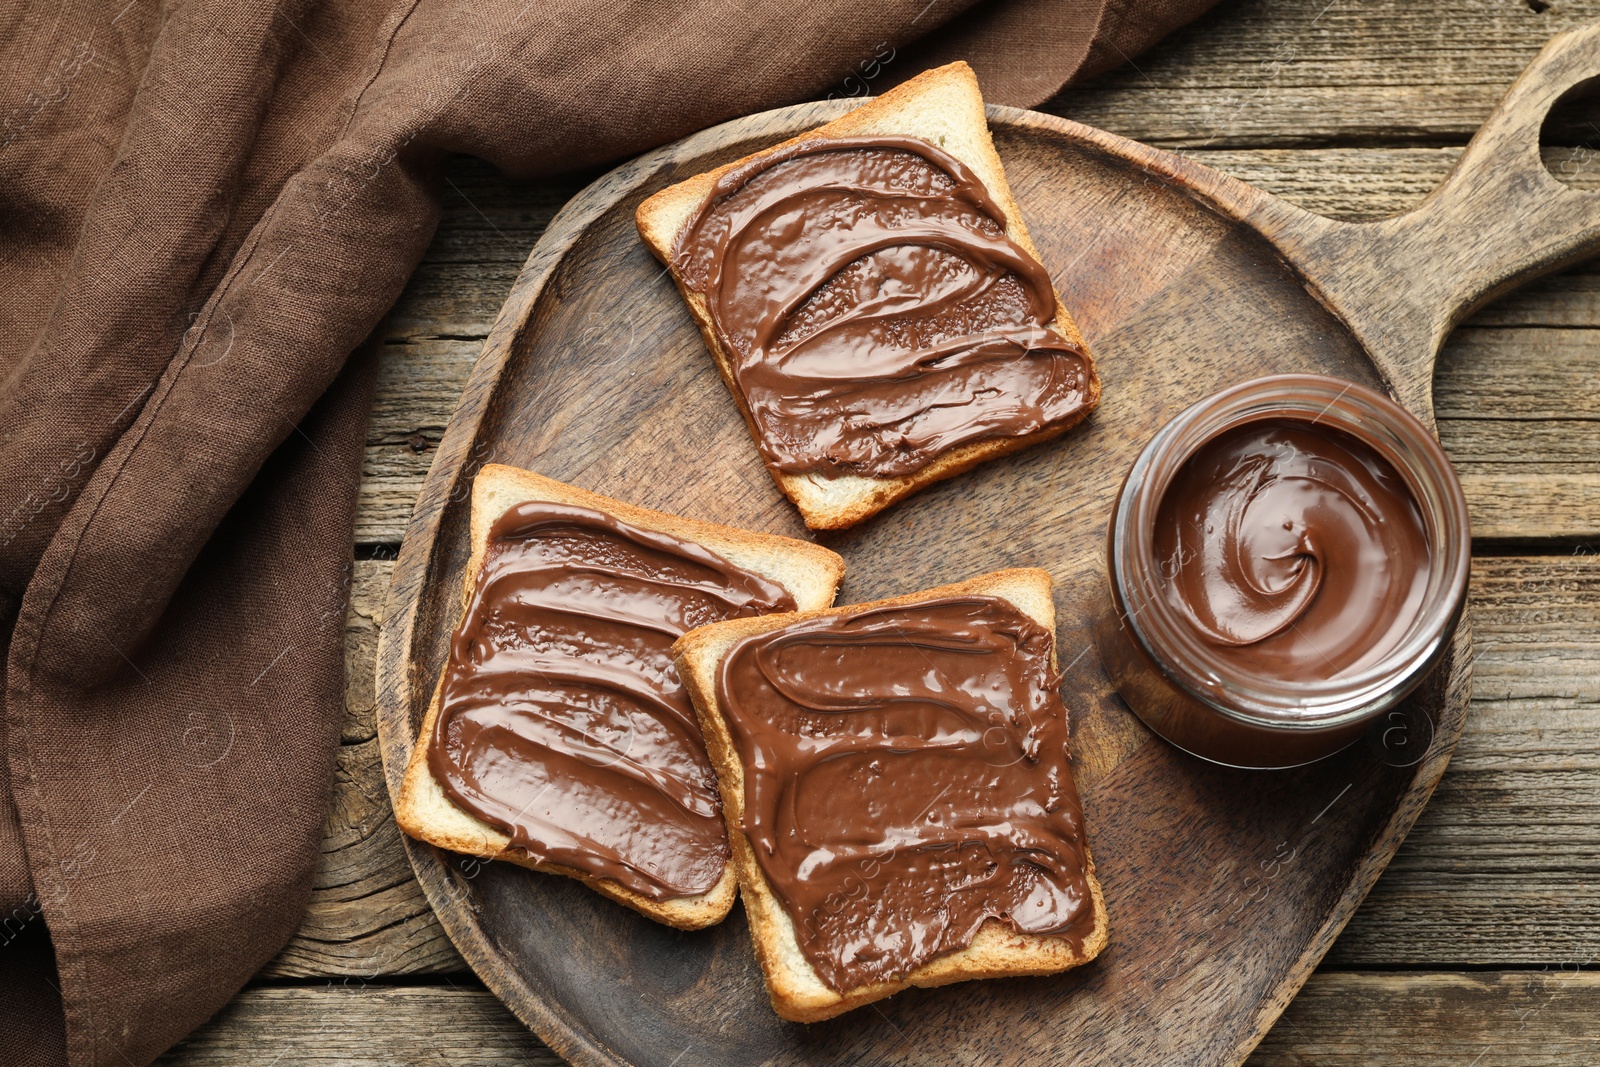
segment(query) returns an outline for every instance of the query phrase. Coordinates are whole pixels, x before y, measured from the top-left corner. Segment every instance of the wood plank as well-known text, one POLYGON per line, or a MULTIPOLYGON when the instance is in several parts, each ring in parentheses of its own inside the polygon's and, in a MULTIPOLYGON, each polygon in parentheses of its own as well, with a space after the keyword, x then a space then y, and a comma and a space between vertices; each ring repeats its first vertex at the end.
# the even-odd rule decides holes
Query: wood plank
MULTIPOLYGON (((1414 207, 1444 180, 1462 153, 1459 146, 1399 148, 1369 147, 1298 148, 1181 148, 1178 152, 1236 177, 1314 213, 1351 221, 1370 220, 1400 214, 1414 207)), ((1600 160, 1591 149, 1547 146, 1540 152, 1547 169, 1565 184, 1578 189, 1600 189, 1600 160)))
MULTIPOLYGON (((1600 961, 1600 554, 1582 551, 1566 556, 1478 559, 1473 587, 1476 650, 1474 702, 1454 759, 1429 807, 1329 956, 1330 963, 1345 967, 1471 965, 1600 961)), ((465 968, 426 906, 399 845, 373 744, 371 672, 376 626, 391 565, 385 561, 358 562, 348 642, 349 708, 335 804, 325 833, 324 854, 306 923, 264 975, 375 977, 382 974, 459 973, 465 968)))
POLYGON ((1138 139, 1167 146, 1322 145, 1341 143, 1463 143, 1478 128, 1509 85, 1552 35, 1600 18, 1600 5, 1592 0, 1528 3, 1523 0, 1460 0, 1447 6, 1392 0, 1249 0, 1222 4, 1139 59, 1079 89, 1070 89, 1045 106, 1047 110, 1138 139))
POLYGON ((1459 329, 1448 342, 1435 375, 1435 393, 1441 439, 1458 467, 1469 504, 1474 535, 1478 541, 1552 539, 1579 542, 1595 539, 1600 528, 1600 398, 1590 384, 1600 379, 1600 331, 1544 327, 1471 326, 1459 329))
MULTIPOLYGON (((1504 1067, 1587 1067, 1600 1059, 1600 1033, 1594 1024, 1594 1005, 1600 996, 1600 974, 1557 969, 1536 972, 1370 974, 1321 972, 1313 976, 1248 1062, 1249 1067, 1367 1067, 1378 1062, 1403 1067, 1504 1067)), ((157 1061, 158 1067, 232 1067, 245 1062, 284 1067, 383 1067, 399 1063, 462 1067, 555 1067, 562 1062, 529 1032, 487 991, 464 982, 448 987, 387 987, 362 983, 346 986, 248 989, 180 1045, 157 1061)), ((682 1064, 695 1062, 687 1049, 682 1064)))
MULTIPOLYGON (((1436 375, 1435 404, 1441 423, 1513 420, 1529 424, 1592 421, 1600 417, 1600 393, 1591 384, 1600 379, 1600 331, 1548 327, 1510 328, 1477 324, 1458 329, 1442 354, 1436 375)), ((1516 453, 1515 442, 1502 442, 1498 447, 1468 438, 1469 429, 1460 426, 1453 431, 1484 461, 1509 458, 1516 453)), ((1564 442, 1553 438, 1544 442, 1544 447, 1594 452, 1592 445, 1581 438, 1564 442)), ((1537 461, 1537 456, 1515 455, 1522 461, 1537 461)), ((1554 458, 1570 458, 1574 451, 1558 453, 1554 458)))
POLYGON ((436 1067, 558 1067, 564 1062, 541 1043, 487 991, 473 983, 455 987, 384 987, 359 982, 303 988, 252 988, 241 993, 216 1016, 156 1062, 162 1067, 238 1067, 242 1064, 261 1064, 270 1067, 391 1067, 402 1064, 436 1067))
POLYGON ((1555 968, 1546 971, 1526 972, 1377 974, 1321 973, 1314 975, 1247 1063, 1249 1067, 1369 1067, 1375 1063, 1402 1067, 1576 1067, 1600 1061, 1600 1030, 1595 1023, 1595 1005, 1600 995, 1600 974, 1555 968))
POLYGON ((1600 962, 1600 554, 1589 552, 1561 557, 1476 559, 1472 593, 1476 659, 1472 707, 1453 759, 1430 805, 1330 954, 1331 965, 1479 965, 1512 962, 1560 964, 1600 962))

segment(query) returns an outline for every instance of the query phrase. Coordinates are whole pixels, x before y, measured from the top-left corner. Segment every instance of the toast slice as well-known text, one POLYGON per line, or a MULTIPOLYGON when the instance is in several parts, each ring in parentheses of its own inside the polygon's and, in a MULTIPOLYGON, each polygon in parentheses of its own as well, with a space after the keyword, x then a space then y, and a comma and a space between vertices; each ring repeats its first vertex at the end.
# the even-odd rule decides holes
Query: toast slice
MULTIPOLYGON (((498 517, 521 502, 537 501, 591 508, 646 530, 661 532, 708 547, 731 563, 782 584, 797 604, 816 609, 831 604, 845 567, 839 555, 811 543, 678 517, 631 505, 513 467, 493 464, 484 466, 474 480, 470 524, 472 553, 464 574, 460 611, 465 611, 486 554, 489 530, 498 517)), ((697 929, 719 922, 731 908, 737 884, 731 863, 713 889, 698 895, 656 902, 610 879, 597 878, 561 865, 535 862, 521 851, 511 850, 511 837, 458 806, 442 789, 429 767, 428 752, 442 705, 443 675, 442 671, 394 806, 397 824, 414 838, 451 851, 487 859, 505 860, 540 871, 577 878, 598 892, 660 922, 683 929, 697 929)))
POLYGON ((1092 961, 1107 944, 1109 929, 1103 897, 1086 839, 1081 845, 1091 912, 1086 929, 1071 937, 1023 933, 999 920, 988 919, 965 948, 930 959, 898 979, 836 990, 825 982, 801 949, 793 920, 763 872, 750 839, 743 831, 746 773, 725 712, 718 702, 717 676, 724 658, 743 638, 787 628, 801 621, 964 595, 983 595, 1001 598, 1035 621, 1051 635, 1051 669, 1057 671, 1051 579, 1046 571, 1014 568, 902 597, 837 608, 726 621, 693 630, 674 643, 673 654, 697 710, 721 790, 732 850, 755 949, 774 1009, 785 1019, 800 1022, 820 1021, 913 987, 932 987, 971 979, 1057 973, 1092 961))
MULTIPOLYGON (((956 62, 918 75, 838 119, 795 138, 661 190, 643 202, 636 211, 637 228, 648 247, 668 267, 755 439, 760 440, 758 428, 735 380, 731 358, 717 336, 705 297, 686 286, 674 260, 678 239, 697 216, 718 181, 728 171, 802 141, 865 136, 910 136, 934 143, 974 171, 1005 214, 1007 235, 1037 261, 1038 255, 994 149, 976 76, 965 62, 956 62)), ((1091 354, 1069 311, 1055 293, 1056 317, 1048 328, 1081 348, 1084 365, 1084 404, 1076 417, 1030 434, 986 438, 955 445, 908 475, 878 478, 848 473, 830 477, 820 472, 792 473, 769 467, 769 471, 812 529, 841 529, 855 524, 927 485, 954 476, 982 463, 1063 434, 1087 417, 1098 403, 1101 387, 1091 354)))

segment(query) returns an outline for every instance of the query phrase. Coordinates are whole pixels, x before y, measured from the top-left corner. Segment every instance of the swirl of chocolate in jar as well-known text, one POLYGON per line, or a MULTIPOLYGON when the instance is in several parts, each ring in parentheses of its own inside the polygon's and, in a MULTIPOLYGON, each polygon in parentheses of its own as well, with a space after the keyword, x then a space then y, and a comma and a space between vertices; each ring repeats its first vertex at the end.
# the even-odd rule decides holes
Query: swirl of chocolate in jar
POLYGON ((1346 433, 1304 421, 1268 420, 1239 425, 1204 444, 1178 471, 1160 503, 1153 532, 1166 600, 1223 659, 1254 675, 1283 680, 1328 680, 1372 666, 1400 642, 1418 615, 1432 563, 1431 543, 1414 497, 1396 469, 1369 446, 1346 433))
POLYGON ((744 830, 771 889, 791 918, 801 950, 825 983, 838 992, 903 976, 931 959, 967 947, 986 920, 999 920, 1022 932, 1082 938, 1093 921, 1080 803, 1069 765, 1067 718, 1051 663, 1052 635, 1008 602, 989 596, 962 596, 808 620, 739 641, 726 655, 716 678, 717 694, 744 771, 744 830))
POLYGON ((927 141, 906 137, 820 139, 792 145, 726 173, 677 243, 675 258, 685 287, 702 295, 766 462, 781 472, 890 477, 910 474, 957 445, 987 438, 1024 436, 1078 419, 1088 407, 1088 364, 1082 349, 1047 327, 1057 314, 1054 290, 1043 265, 1007 235, 1005 214, 973 171, 927 141))
POLYGON ((531 501, 511 508, 494 523, 473 592, 451 645, 429 760, 433 775, 456 804, 509 835, 513 846, 534 859, 613 881, 653 901, 699 894, 712 888, 723 874, 729 853, 715 780, 693 710, 667 650, 685 631, 714 621, 796 608, 785 589, 692 542, 639 528, 589 508, 531 501))

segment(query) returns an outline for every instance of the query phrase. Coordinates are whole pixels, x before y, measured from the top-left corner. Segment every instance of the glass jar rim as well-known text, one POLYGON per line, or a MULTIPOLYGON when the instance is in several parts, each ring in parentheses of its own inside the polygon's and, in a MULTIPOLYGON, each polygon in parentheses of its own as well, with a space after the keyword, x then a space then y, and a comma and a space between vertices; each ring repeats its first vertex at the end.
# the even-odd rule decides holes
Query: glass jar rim
POLYGON ((1239 721, 1285 728, 1322 728, 1372 713, 1390 693, 1410 691, 1436 662, 1454 630, 1464 600, 1470 565, 1470 531, 1465 499, 1453 467, 1429 428, 1393 399, 1359 383, 1329 376, 1302 373, 1273 375, 1243 382, 1192 404, 1163 427, 1142 450, 1119 491, 1109 550, 1109 574, 1116 586, 1126 626, 1161 670, 1191 697, 1239 721), (1304 421, 1347 433, 1377 451, 1403 478, 1422 516, 1433 556, 1428 582, 1415 620, 1394 648, 1362 671, 1330 679, 1288 680, 1251 675, 1214 653, 1163 594, 1154 548, 1155 514, 1175 474, 1199 448, 1222 433, 1245 424, 1269 420, 1304 421))

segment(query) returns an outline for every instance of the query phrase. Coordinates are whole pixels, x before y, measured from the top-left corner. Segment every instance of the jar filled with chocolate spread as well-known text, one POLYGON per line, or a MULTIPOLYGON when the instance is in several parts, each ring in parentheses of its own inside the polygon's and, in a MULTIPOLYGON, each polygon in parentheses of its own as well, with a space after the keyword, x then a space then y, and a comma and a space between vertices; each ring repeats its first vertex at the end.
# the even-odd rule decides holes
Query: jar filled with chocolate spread
POLYGON ((1422 681, 1446 649, 1462 612, 1470 559, 1468 518, 1460 484, 1442 449, 1426 427, 1386 395, 1341 379, 1296 373, 1251 380, 1200 401, 1163 427, 1135 461, 1115 502, 1107 539, 1110 608, 1095 625, 1100 654, 1124 700, 1152 729, 1180 748, 1217 763, 1252 768, 1290 768, 1330 755, 1353 742, 1422 681))

